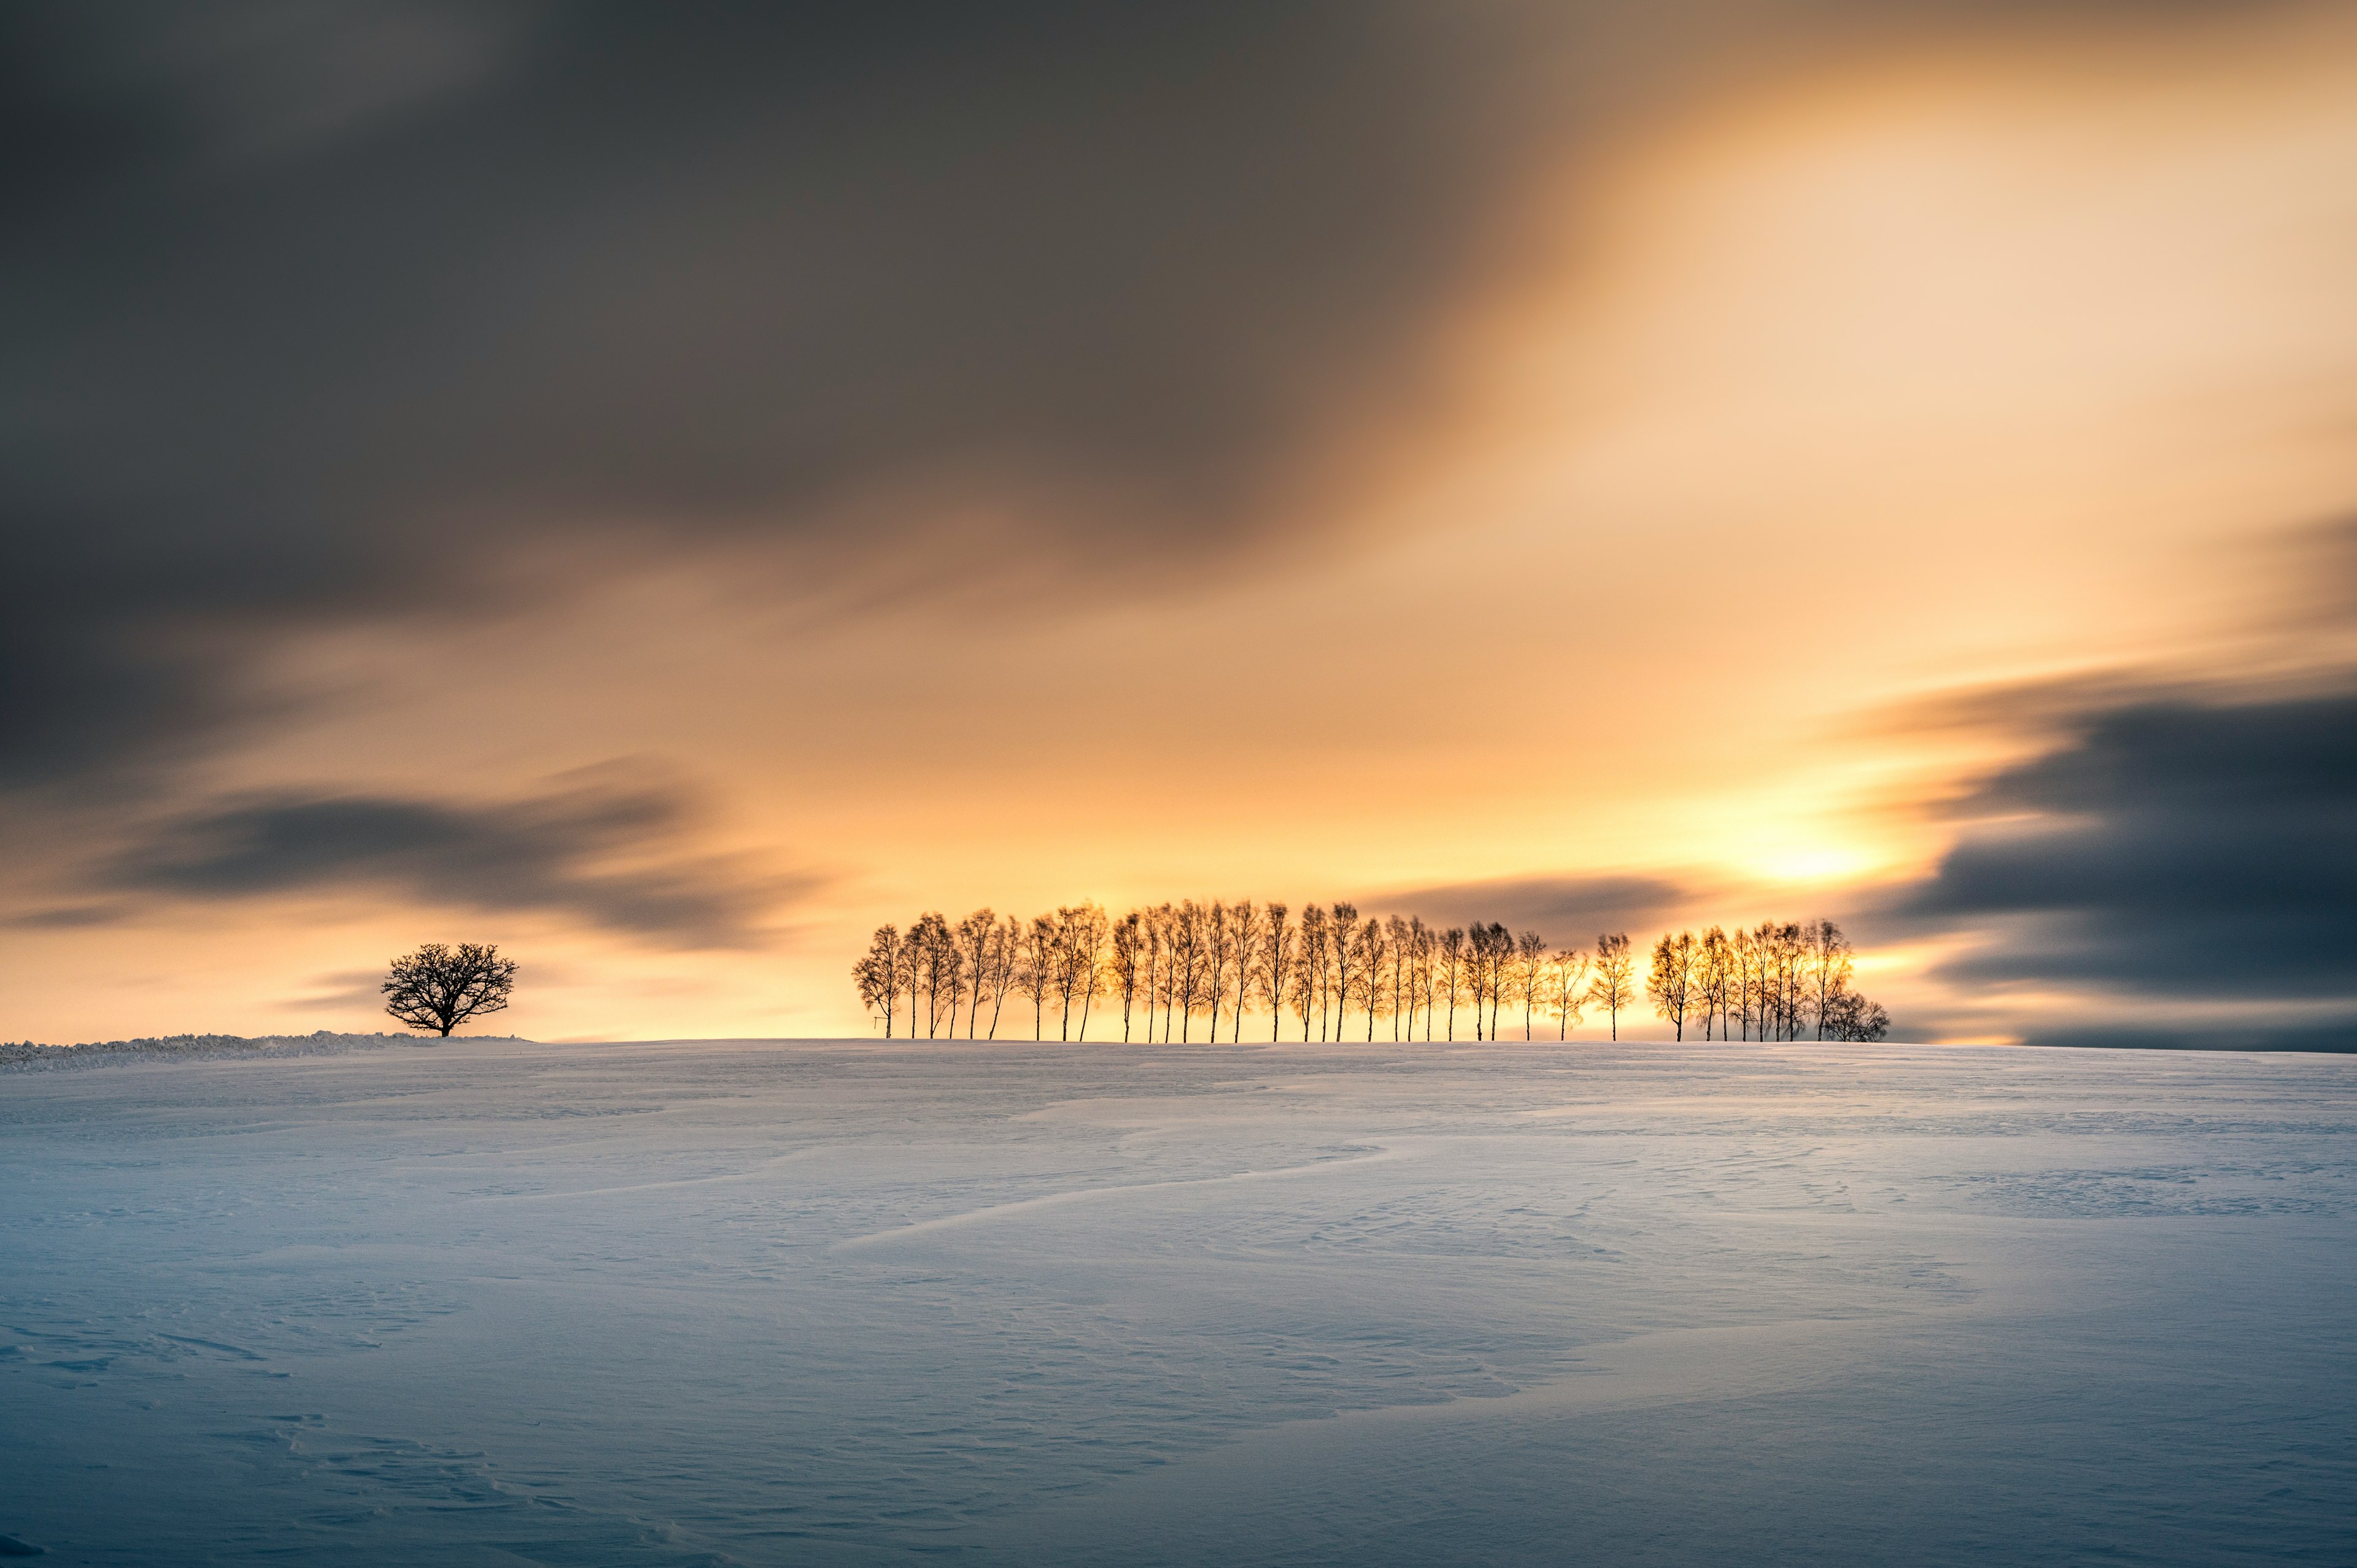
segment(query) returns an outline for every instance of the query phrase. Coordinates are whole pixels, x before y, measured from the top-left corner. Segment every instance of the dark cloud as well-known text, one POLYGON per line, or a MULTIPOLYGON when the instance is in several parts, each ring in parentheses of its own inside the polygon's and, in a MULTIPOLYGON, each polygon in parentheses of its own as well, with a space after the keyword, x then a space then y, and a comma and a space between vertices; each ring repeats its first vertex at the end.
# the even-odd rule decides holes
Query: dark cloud
POLYGON ((687 815, 678 797, 663 791, 587 786, 543 798, 483 806, 384 797, 275 795, 245 800, 178 819, 116 860, 108 880, 120 890, 206 899, 371 888, 427 906, 490 912, 550 911, 682 949, 760 946, 762 923, 778 907, 814 886, 812 878, 762 878, 732 863, 675 857, 670 843, 687 815))
POLYGON ((909 554, 872 513, 845 525, 833 505, 881 486, 1012 484, 1027 553, 1114 584, 1167 583, 1287 525, 1260 500, 1305 438, 1372 409, 1412 404, 1429 328, 1478 265, 1519 182, 1581 130, 1749 69, 1921 25, 2003 15, 1966 1, 1555 6, 1313 4, 684 6, 272 0, 177 8, 70 2, 0 9, 0 282, 11 304, 0 403, 0 520, 17 620, 0 650, 0 784, 118 768, 210 736, 237 714, 253 654, 295 623, 457 609, 552 590, 589 533, 672 551, 748 538, 809 557, 799 585, 819 592, 909 554), (1024 508, 1027 492, 1088 503, 1024 508))
MULTIPOLYGON (((2070 735, 2041 755, 1985 780, 1964 804, 1991 822, 1965 832, 1928 881, 1898 899, 1900 918, 1984 931, 1987 940, 1943 972, 1950 980, 1978 985, 2035 983, 2143 998, 2357 1003, 2357 690, 2269 695, 2147 696, 2083 713, 2070 735)), ((2252 1026, 2238 1036, 2348 1041, 2345 1029, 2310 1022, 2252 1026)), ((2118 1037, 2169 1036, 2169 1027, 2119 1029, 2118 1037)), ((2188 1039, 2215 1038, 2215 1032, 2188 1026, 2188 1039)))
POLYGON ((1673 917, 1692 900, 1690 891, 1669 880, 1656 876, 1610 875, 1603 876, 1536 876, 1427 886, 1371 896, 1361 901, 1364 908, 1419 914, 1429 922, 1444 925, 1498 920, 1516 929, 1536 929, 1555 943, 1580 947, 1591 942, 1598 932, 1649 928, 1673 917))
POLYGON ((849 538, 814 534, 830 505, 878 485, 1027 478, 1097 501, 1072 536, 1038 542, 1082 568, 1118 572, 1142 554, 1185 558, 1250 534, 1253 495, 1310 426, 1407 377, 1407 355, 1511 175, 1534 97, 1505 15, 1248 5, 716 7, 242 4, 189 13, 82 5, 11 7, 0 20, 0 203, 9 214, 10 352, 0 373, 0 521, 30 618, 0 653, 0 772, 17 779, 114 762, 139 742, 198 735, 228 715, 238 664, 124 640, 197 628, 249 641, 323 617, 446 609, 562 577, 563 542, 586 532, 648 532, 662 549, 747 536, 844 554, 891 549, 870 519, 849 538))
POLYGON ((130 628, 100 624, 110 618, 66 618, 32 603, 11 609, 12 624, 0 627, 0 789, 66 779, 106 779, 128 761, 167 762, 215 739, 239 720, 260 716, 268 704, 233 695, 230 656, 215 650, 139 647, 130 628))
POLYGON ((2151 1022, 2099 1026, 2066 1026, 2034 1029, 2027 1043, 2058 1047, 2349 1052, 2357 1051, 2357 1012, 2322 1019, 2290 1018, 2278 1021, 2219 1023, 2212 1020, 2189 1020, 2179 1023, 2151 1022))

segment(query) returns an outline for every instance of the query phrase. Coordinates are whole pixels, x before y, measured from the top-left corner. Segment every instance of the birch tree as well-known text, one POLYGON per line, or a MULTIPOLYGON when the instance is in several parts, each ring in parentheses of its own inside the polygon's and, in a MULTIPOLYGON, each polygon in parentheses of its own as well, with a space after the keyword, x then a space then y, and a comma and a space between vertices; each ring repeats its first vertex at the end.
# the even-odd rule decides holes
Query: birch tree
POLYGON ((1658 940, 1652 950, 1646 989, 1659 1016, 1674 1024, 1675 1038, 1681 1041, 1686 1018, 1695 1004, 1698 943, 1690 932, 1681 931, 1674 937, 1666 933, 1658 940))
POLYGON ((880 1008, 888 1038, 893 1037, 897 1000, 899 992, 902 960, 902 937, 896 924, 885 924, 875 930, 868 951, 855 964, 853 972, 861 1000, 873 1014, 880 1008))
POLYGON ((1453 1043, 1455 1020, 1459 1007, 1467 960, 1467 937, 1462 928, 1448 928, 1438 940, 1438 963, 1441 993, 1447 1003, 1447 1039, 1453 1043))
POLYGON ((1262 938, 1261 957, 1254 974, 1272 1015, 1272 1044, 1277 1041, 1283 1008, 1294 974, 1297 930, 1287 924, 1288 906, 1272 901, 1267 907, 1262 938))
POLYGON ((992 1000, 993 972, 989 961, 990 940, 997 927, 996 914, 985 906, 961 920, 954 929, 954 942, 967 995, 967 1039, 975 1038, 982 1007, 992 1000))
POLYGON ((1600 935, 1592 965, 1588 999, 1608 1010, 1611 1019, 1611 1038, 1617 1042, 1617 1013, 1634 1001, 1634 961, 1626 932, 1600 935))
POLYGON ((1539 1012, 1539 1002, 1546 993, 1546 981, 1541 978, 1546 966, 1546 939, 1534 931, 1523 931, 1513 944, 1515 969, 1513 979, 1513 994, 1518 1002, 1523 1002, 1523 1040, 1530 1040, 1530 1025, 1539 1012))
POLYGON ((1589 961, 1580 950, 1564 950, 1554 954, 1549 961, 1550 1013, 1559 1020, 1558 1040, 1567 1040, 1569 1028, 1579 1022, 1582 1014, 1585 987, 1589 961))
POLYGON ((1204 940, 1206 972, 1205 993, 1210 1002, 1209 1043, 1217 1044, 1217 1029, 1232 955, 1228 910, 1223 901, 1214 899, 1204 916, 1204 940))
POLYGON ((1245 899, 1231 907, 1229 923, 1234 956, 1232 979, 1234 1005, 1232 1020, 1231 1042, 1241 1043, 1243 1020, 1254 986, 1254 974, 1265 917, 1251 899, 1245 899))
POLYGON ((1358 952, 1355 906, 1344 901, 1331 905, 1327 932, 1331 969, 1329 986, 1334 1010, 1334 1040, 1340 1041, 1348 1006, 1354 991, 1358 952))
POLYGON ((1113 925, 1110 940, 1111 993, 1120 996, 1122 1007, 1122 1040, 1126 1045, 1131 1039, 1133 1004, 1144 975, 1144 934, 1141 915, 1132 910, 1113 925))

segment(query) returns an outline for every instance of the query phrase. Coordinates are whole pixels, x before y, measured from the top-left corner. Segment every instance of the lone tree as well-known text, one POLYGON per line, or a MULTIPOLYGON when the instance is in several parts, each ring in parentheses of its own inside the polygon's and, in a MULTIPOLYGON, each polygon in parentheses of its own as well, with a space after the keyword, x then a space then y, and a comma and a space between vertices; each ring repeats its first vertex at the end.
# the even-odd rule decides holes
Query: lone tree
POLYGON ((499 956, 495 945, 465 943, 454 948, 433 942, 394 961, 381 989, 386 996, 386 1012, 408 1027, 423 1031, 432 1029, 446 1036, 466 1021, 507 1008, 519 964, 499 956))

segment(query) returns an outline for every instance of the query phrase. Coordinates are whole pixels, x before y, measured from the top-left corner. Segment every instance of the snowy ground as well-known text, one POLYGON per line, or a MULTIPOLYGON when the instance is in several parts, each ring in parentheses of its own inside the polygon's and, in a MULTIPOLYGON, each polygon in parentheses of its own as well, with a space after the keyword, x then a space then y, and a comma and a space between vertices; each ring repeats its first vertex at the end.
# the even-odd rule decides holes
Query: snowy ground
POLYGON ((708 1044, 565 1047, 465 1042, 347 1055, 138 1063, 0 1077, 0 1530, 66 1563, 2352 1563, 2357 1539, 2357 1058, 1797 1047, 1164 1047, 708 1044))

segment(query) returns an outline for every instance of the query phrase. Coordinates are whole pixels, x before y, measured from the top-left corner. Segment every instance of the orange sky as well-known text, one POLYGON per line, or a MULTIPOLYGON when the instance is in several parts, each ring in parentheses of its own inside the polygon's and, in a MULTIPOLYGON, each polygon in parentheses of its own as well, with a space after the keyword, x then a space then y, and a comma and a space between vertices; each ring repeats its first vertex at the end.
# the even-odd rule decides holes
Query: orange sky
POLYGON ((2297 578, 2296 533, 2348 512, 2357 391, 2357 25, 2329 7, 2249 7, 1860 38, 1783 56, 1576 134, 1535 121, 1523 166, 1481 213, 1409 350, 1375 383, 1339 386, 1238 493, 1202 546, 1124 547, 1176 502, 999 450, 857 474, 816 497, 727 496, 737 523, 683 537, 658 499, 483 492, 435 521, 524 541, 500 566, 534 588, 481 606, 312 616, 290 623, 240 668, 254 716, 171 763, 162 792, 31 797, 17 811, 0 1034, 46 1040, 377 1027, 372 982, 386 957, 422 940, 496 940, 526 966, 509 1026, 544 1039, 866 1033, 846 971, 873 925, 921 911, 1243 895, 1416 908, 1411 891, 1512 879, 1663 878, 1694 920, 1842 914, 1874 950, 1863 976, 1910 1036, 2018 1038, 2030 1016, 2109 1006, 2082 987, 1980 989, 1929 972, 1976 933, 1877 920, 1887 890, 1931 875, 1964 827, 1939 802, 2051 737, 2029 721, 1932 730, 1901 716, 1930 695, 2096 674, 2230 680, 2304 658, 2266 639, 2297 578), (567 875, 651 872, 728 890, 741 929, 667 932, 376 875, 197 897, 108 881, 92 852, 182 814, 295 789, 477 807, 641 789, 681 803, 677 819, 600 840, 567 875))

